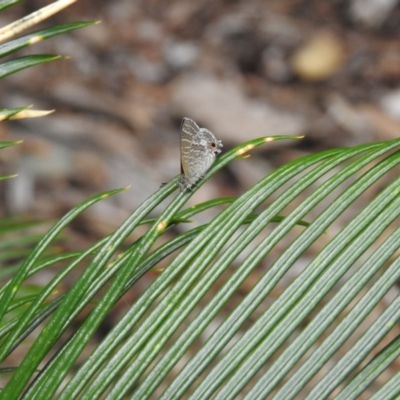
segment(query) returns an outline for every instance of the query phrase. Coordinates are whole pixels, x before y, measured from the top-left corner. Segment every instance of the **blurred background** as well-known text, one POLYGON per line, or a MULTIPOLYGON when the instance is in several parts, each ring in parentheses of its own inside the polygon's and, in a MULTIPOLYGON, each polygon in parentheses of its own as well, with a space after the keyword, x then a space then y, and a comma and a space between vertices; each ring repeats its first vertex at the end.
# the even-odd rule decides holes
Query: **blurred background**
MULTIPOLYGON (((179 172, 179 128, 182 117, 187 116, 213 131, 227 149, 252 138, 277 134, 306 135, 302 141, 282 141, 264 146, 253 153, 250 159, 236 161, 216 175, 195 194, 196 202, 220 195, 238 195, 280 164, 310 152, 397 137, 400 130, 400 7, 397 0, 306 1, 298 0, 153 1, 135 0, 99 1, 80 0, 34 29, 71 21, 100 19, 100 24, 42 42, 23 52, 67 54, 70 58, 29 69, 4 79, 1 84, 0 101, 3 108, 33 104, 35 109, 56 109, 55 113, 45 118, 1 123, 0 140, 24 140, 23 144, 0 153, 1 173, 19 173, 19 178, 1 184, 1 211, 3 215, 24 214, 40 217, 58 217, 87 197, 104 190, 131 185, 131 189, 93 208, 80 228, 101 234, 116 226, 152 192, 179 172)), ((5 11, 0 17, 1 26, 51 3, 47 1, 29 1, 5 11)))

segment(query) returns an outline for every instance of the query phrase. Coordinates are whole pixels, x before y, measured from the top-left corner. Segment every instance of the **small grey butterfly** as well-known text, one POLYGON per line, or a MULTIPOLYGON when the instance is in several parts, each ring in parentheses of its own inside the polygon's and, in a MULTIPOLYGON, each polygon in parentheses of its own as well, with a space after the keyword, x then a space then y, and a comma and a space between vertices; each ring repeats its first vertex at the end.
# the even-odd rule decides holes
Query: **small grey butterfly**
POLYGON ((178 182, 181 190, 190 189, 198 180, 202 178, 214 162, 218 154, 220 153, 223 146, 221 141, 216 139, 216 138, 212 132, 204 128, 200 128, 194 121, 188 118, 183 118, 181 129, 181 139, 180 143, 181 159, 181 176, 178 182))

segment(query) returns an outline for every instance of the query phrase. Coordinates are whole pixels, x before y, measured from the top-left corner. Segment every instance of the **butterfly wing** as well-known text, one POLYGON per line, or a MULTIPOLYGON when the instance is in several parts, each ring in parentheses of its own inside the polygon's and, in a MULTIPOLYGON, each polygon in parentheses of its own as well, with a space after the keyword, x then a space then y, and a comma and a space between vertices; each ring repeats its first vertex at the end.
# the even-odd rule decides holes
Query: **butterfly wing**
POLYGON ((216 155, 220 153, 222 145, 221 141, 217 140, 212 132, 204 128, 200 128, 194 121, 188 118, 184 118, 181 127, 181 177, 178 183, 182 191, 191 187, 200 179, 202 178, 214 162, 216 158, 216 155))
POLYGON ((183 118, 181 129, 180 153, 181 157, 181 173, 187 177, 191 176, 190 175, 189 168, 189 163, 192 143, 194 138, 200 130, 199 126, 192 120, 188 118, 183 118))
POLYGON ((192 184, 196 183, 207 171, 215 161, 216 156, 210 145, 217 142, 216 138, 211 132, 206 129, 202 128, 198 132, 193 139, 190 150, 190 162, 188 166, 188 170, 187 179, 191 185, 192 184))

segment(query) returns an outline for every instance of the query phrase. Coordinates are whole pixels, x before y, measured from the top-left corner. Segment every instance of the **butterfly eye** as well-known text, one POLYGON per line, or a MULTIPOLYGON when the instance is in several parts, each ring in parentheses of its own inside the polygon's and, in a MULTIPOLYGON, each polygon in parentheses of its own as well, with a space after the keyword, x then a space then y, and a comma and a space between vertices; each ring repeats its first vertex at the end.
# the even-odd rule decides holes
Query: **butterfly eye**
POLYGON ((211 142, 210 144, 210 148, 215 149, 216 147, 216 143, 215 142, 211 142))

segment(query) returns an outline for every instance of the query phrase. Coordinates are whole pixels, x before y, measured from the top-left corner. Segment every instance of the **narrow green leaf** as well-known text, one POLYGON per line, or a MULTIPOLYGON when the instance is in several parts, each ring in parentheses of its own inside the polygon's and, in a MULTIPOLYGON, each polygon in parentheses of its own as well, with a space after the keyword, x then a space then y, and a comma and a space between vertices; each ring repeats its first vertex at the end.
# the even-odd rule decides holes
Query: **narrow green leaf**
POLYGON ((394 375, 388 382, 372 396, 369 400, 381 400, 398 399, 400 395, 400 371, 394 375))
POLYGON ((0 181, 10 179, 16 178, 18 176, 17 174, 13 174, 13 175, 4 176, 0 176, 0 181))
POLYGON ((17 369, 14 367, 9 367, 7 368, 0 368, 0 374, 4 374, 13 372, 17 369))
MULTIPOLYGON (((170 224, 174 224, 184 222, 189 222, 189 218, 204 211, 209 209, 221 205, 230 204, 236 199, 232 197, 226 197, 222 198, 214 199, 201 203, 179 212, 171 219, 170 224)), ((141 224, 152 224, 156 222, 158 218, 153 218, 149 219, 143 220, 141 224)))
POLYGON ((56 60, 62 58, 61 56, 57 55, 29 55, 31 56, 26 56, 16 59, 5 62, 0 65, 0 79, 24 69, 40 64, 56 60))
MULTIPOLYGON (((27 327, 15 341, 9 353, 16 349, 21 342, 50 315, 55 311, 65 296, 62 294, 48 304, 41 306, 27 327)), ((4 336, 13 330, 18 324, 21 318, 19 317, 5 323, 0 330, 0 337, 4 336)))
MULTIPOLYGON (((82 252, 69 252, 59 255, 54 255, 47 257, 43 260, 38 261, 27 274, 27 278, 33 275, 37 272, 43 269, 48 267, 53 266, 59 262, 67 260, 70 258, 75 258, 82 254, 82 252)), ((1 297, 6 288, 12 283, 10 281, 0 287, 0 297, 1 297)), ((21 265, 17 265, 12 267, 13 269, 17 270, 21 268, 21 265)))
POLYGON ((166 257, 192 240, 200 234, 204 230, 207 225, 202 225, 204 226, 197 227, 191 230, 180 235, 164 244, 157 249, 145 259, 135 275, 128 281, 125 287, 124 292, 125 292, 145 273, 150 270, 154 267, 162 260, 166 257))
POLYGON ((2 141, 4 142, 0 142, 0 149, 6 148, 7 147, 14 146, 14 145, 22 143, 22 141, 2 141))
MULTIPOLYGON (((7 311, 8 313, 22 306, 32 302, 37 296, 37 295, 39 288, 36 286, 33 291, 36 293, 24 296, 14 300, 7 311)), ((29 288, 32 289, 32 288, 33 287, 29 288)), ((33 290, 28 290, 31 291, 33 290)))
POLYGON ((0 45, 0 57, 4 56, 17 51, 21 49, 32 45, 43 40, 71 31, 89 26, 98 23, 95 21, 90 21, 86 22, 77 22, 60 25, 55 26, 34 32, 19 38, 10 41, 0 45))
MULTIPOLYGON (((394 361, 400 356, 400 336, 398 336, 392 341, 382 350, 364 367, 362 371, 357 374, 335 398, 335 400, 350 400, 359 398, 365 388, 366 388, 394 361)), ((382 389, 384 389, 386 394, 382 399, 388 399, 395 398, 393 394, 389 395, 386 391, 391 386, 393 382, 387 382, 382 389)), ((391 379, 397 382, 397 390, 396 394, 400 394, 400 372, 391 379)), ((379 391, 372 398, 378 395, 379 391)))
POLYGON ((24 0, 1 0, 0 3, 0 12, 6 9, 23 1, 24 0))
POLYGON ((0 121, 6 120, 19 113, 30 108, 30 106, 26 106, 24 107, 15 108, 7 109, 0 109, 0 121))

